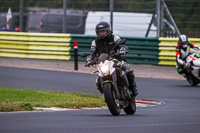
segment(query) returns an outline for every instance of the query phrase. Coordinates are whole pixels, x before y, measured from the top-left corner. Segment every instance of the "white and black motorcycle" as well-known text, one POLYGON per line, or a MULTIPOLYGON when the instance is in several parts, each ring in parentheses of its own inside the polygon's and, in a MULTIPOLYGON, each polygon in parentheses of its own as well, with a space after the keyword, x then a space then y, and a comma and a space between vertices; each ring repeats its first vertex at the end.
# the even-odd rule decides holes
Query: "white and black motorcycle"
POLYGON ((186 64, 184 70, 185 68, 186 72, 184 76, 187 80, 190 85, 195 86, 199 83, 200 83, 200 56, 199 52, 195 52, 197 53, 193 53, 187 56, 186 60, 186 64))
MULTIPOLYGON (((97 64, 97 70, 96 72, 98 73, 102 90, 102 92, 104 95, 105 101, 112 115, 116 116, 120 115, 121 109, 123 109, 126 114, 133 114, 136 112, 136 108, 135 97, 132 96, 132 92, 129 88, 129 83, 125 72, 121 69, 121 65, 123 64, 123 61, 120 61, 112 57, 118 53, 113 53, 109 55, 105 53, 102 53, 99 57, 95 64, 97 64)), ((89 52, 85 52, 81 54, 84 57, 86 57, 91 54, 89 52)), ((121 40, 116 46, 121 44, 125 42, 125 40, 121 40)))

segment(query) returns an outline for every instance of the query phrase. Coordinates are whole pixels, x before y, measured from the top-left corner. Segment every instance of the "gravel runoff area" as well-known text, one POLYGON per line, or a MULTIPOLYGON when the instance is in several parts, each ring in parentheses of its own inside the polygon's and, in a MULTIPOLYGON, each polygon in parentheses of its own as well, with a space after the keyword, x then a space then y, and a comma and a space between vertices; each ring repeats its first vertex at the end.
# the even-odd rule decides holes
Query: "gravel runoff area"
MULTIPOLYGON (((97 69, 93 67, 85 67, 85 62, 82 61, 78 62, 78 70, 74 70, 74 61, 54 60, 35 59, 15 58, 4 57, 0 57, 0 66, 13 67, 24 68, 39 69, 50 70, 61 71, 74 72, 91 73, 97 69)), ((176 69, 175 66, 168 66, 152 65, 132 64, 130 64, 132 70, 133 68, 135 76, 138 77, 158 78, 169 79, 185 80, 182 76, 178 74, 176 69)))

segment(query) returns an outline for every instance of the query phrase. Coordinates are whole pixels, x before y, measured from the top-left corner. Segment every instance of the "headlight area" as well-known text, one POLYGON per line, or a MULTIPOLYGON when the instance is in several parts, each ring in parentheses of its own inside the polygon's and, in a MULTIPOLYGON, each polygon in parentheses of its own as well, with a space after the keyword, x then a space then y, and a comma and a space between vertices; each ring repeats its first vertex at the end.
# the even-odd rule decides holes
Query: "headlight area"
POLYGON ((100 69, 103 75, 109 75, 110 73, 110 63, 107 63, 107 64, 100 66, 100 69))

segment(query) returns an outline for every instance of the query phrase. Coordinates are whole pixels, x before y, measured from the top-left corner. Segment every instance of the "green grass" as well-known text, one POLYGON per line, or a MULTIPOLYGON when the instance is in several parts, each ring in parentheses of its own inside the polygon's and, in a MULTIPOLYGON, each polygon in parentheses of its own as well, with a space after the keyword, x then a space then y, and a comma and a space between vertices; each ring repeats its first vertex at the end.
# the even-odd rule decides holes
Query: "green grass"
POLYGON ((47 91, 29 90, 21 89, 1 88, 0 89, 0 112, 22 111, 32 111, 34 106, 35 107, 62 107, 60 108, 74 107, 78 108, 83 107, 97 107, 106 106, 104 99, 97 96, 87 95, 85 94, 73 93, 55 92, 47 91))

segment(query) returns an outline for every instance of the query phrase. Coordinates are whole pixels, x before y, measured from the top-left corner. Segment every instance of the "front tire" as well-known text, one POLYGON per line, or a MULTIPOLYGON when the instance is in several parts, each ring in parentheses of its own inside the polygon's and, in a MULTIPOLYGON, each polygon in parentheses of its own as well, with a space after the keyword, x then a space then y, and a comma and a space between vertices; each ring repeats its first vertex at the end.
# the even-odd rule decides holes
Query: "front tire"
POLYGON ((124 107, 124 112, 129 115, 134 114, 136 112, 136 108, 135 97, 134 100, 129 102, 129 104, 125 109, 124 107))
POLYGON ((198 82, 192 74, 190 74, 186 76, 186 78, 188 82, 191 86, 197 86, 198 82))
POLYGON ((119 115, 121 110, 120 107, 119 103, 119 99, 117 99, 114 89, 112 89, 111 83, 107 83, 105 84, 104 85, 103 89, 104 93, 105 101, 106 102, 109 109, 109 110, 113 116, 117 116, 119 115))

